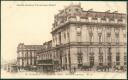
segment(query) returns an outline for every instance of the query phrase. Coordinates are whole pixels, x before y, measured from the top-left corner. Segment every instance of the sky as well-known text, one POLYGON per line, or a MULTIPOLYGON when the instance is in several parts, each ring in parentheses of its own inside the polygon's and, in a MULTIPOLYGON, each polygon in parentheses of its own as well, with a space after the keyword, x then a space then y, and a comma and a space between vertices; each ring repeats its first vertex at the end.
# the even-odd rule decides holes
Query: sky
POLYGON ((106 1, 108 2, 94 1, 81 1, 83 2, 77 1, 2 1, 1 4, 1 57, 2 57, 1 59, 5 61, 9 61, 16 60, 17 55, 16 50, 17 52, 17 47, 19 43, 23 43, 26 45, 40 45, 47 41, 51 40, 52 38, 52 36, 50 32, 52 31, 52 24, 54 21, 54 15, 58 13, 58 10, 60 10, 69 5, 73 3, 73 4, 77 4, 81 3, 81 7, 85 10, 89 10, 89 9, 93 8, 94 11, 103 11, 111 10, 111 12, 116 11, 120 12, 121 13, 126 13, 126 2, 121 2, 115 1, 117 2, 112 2, 106 1))

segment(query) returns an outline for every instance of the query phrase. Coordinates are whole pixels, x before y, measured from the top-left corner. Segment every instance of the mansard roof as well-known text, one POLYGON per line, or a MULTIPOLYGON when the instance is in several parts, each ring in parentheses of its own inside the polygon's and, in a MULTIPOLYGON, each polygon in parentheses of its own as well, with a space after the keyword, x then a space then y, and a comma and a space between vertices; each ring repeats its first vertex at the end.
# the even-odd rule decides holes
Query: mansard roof
POLYGON ((33 49, 38 50, 43 48, 43 45, 24 45, 24 43, 20 43, 17 48, 20 49, 31 49, 29 50, 33 49))
POLYGON ((62 17, 71 16, 71 12, 70 14, 67 10, 66 12, 67 9, 71 9, 75 7, 80 9, 82 11, 79 13, 80 12, 72 14, 72 16, 76 16, 77 15, 83 17, 89 17, 89 16, 93 17, 97 17, 104 18, 104 17, 111 18, 126 18, 126 14, 124 13, 118 13, 118 11, 111 12, 110 10, 102 12, 98 11, 93 11, 93 9, 87 10, 88 11, 83 10, 83 7, 82 9, 80 5, 69 5, 69 6, 63 9, 64 10, 58 10, 61 12, 57 14, 56 13, 55 17, 62 17))

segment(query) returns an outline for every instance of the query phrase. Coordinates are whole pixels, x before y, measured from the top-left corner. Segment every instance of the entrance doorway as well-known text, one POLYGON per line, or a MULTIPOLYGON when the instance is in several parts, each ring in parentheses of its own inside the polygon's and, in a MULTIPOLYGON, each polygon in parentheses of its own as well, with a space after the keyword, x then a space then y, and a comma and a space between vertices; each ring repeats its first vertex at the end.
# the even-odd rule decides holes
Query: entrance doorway
POLYGON ((93 67, 94 65, 94 56, 90 56, 90 67, 93 67))

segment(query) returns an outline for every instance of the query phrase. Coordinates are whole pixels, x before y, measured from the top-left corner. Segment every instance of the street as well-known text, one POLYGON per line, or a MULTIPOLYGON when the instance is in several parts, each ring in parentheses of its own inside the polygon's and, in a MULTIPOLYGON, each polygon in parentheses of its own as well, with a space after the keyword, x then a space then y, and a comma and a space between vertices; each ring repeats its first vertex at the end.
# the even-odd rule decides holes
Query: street
POLYGON ((44 79, 48 78, 52 78, 50 79, 57 78, 66 78, 64 79, 70 78, 75 79, 73 78, 78 79, 78 78, 81 79, 79 78, 84 79, 126 79, 127 75, 126 77, 126 72, 101 72, 87 71, 78 71, 72 74, 69 73, 69 71, 56 72, 53 74, 48 74, 41 72, 32 72, 28 71, 16 72, 17 73, 13 72, 13 73, 5 71, 6 70, 1 70, 1 78, 18 78, 16 79, 21 78, 28 78, 26 79, 31 78, 37 78, 35 79, 40 78, 46 78, 44 79))

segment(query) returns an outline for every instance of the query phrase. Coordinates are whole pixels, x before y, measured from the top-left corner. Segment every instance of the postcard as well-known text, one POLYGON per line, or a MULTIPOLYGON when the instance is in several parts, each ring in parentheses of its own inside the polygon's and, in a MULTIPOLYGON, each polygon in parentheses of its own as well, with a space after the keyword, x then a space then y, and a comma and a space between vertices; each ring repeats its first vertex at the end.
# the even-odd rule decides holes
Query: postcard
POLYGON ((115 1, 54 1, 2 1, 1 4, 1 79, 11 79, 9 78, 18 79, 58 79, 56 78, 63 79, 121 79, 127 79, 127 6, 127 2, 123 1, 113 2, 115 1))

